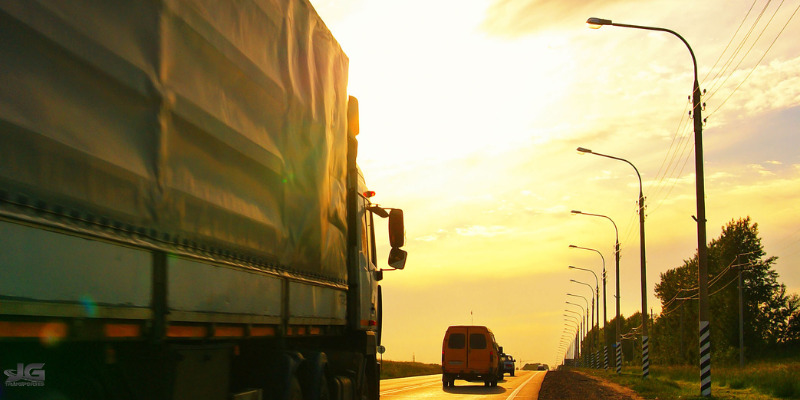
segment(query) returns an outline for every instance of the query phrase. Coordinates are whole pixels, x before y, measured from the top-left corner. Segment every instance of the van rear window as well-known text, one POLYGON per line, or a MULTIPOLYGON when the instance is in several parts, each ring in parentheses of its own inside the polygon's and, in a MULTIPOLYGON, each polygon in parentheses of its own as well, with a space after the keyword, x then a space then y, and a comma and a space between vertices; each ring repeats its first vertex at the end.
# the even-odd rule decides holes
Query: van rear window
POLYGON ((487 345, 486 336, 483 334, 470 334, 470 340, 469 344, 471 349, 486 349, 487 345))
POLYGON ((461 333, 454 333, 449 336, 448 348, 453 349, 465 349, 465 334, 461 333))

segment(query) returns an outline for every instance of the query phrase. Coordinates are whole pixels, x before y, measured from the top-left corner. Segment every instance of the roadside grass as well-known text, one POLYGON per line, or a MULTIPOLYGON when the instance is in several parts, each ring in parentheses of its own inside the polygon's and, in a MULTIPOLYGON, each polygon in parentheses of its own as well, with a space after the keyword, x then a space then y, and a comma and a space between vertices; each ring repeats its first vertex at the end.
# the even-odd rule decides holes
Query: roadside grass
MULTIPOLYGON (((786 399, 800 399, 800 362, 765 363, 753 364, 744 368, 724 366, 712 367, 712 399, 761 400, 786 399)), ((642 380, 640 367, 625 367, 622 374, 618 375, 611 371, 596 370, 581 368, 579 370, 631 388, 646 399, 668 400, 673 399, 709 399, 700 396, 699 371, 697 366, 651 366, 650 379, 642 380)))
POLYGON ((423 363, 383 360, 381 364, 381 379, 387 379, 414 376, 438 374, 442 372, 441 366, 437 364, 427 364, 423 363))

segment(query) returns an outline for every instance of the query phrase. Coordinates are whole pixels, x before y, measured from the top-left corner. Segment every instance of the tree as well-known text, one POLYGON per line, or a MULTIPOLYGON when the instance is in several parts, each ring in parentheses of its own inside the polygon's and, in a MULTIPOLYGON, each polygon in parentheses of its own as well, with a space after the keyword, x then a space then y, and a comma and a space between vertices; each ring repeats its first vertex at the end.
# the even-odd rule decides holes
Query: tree
MULTIPOLYGON (((709 291, 712 331, 712 351, 716 360, 731 361, 736 357, 739 340, 738 290, 736 283, 738 274, 742 272, 744 291, 744 341, 751 352, 775 347, 780 343, 791 342, 798 332, 800 299, 795 295, 787 297, 785 285, 778 282, 778 273, 771 267, 778 258, 766 256, 758 232, 758 225, 748 217, 731 221, 723 227, 721 235, 708 244, 709 291)), ((698 296, 697 259, 696 253, 692 259, 684 261, 683 265, 663 273, 655 291, 662 304, 662 312, 657 322, 661 336, 655 358, 669 363, 682 362, 693 362, 696 358, 696 351, 689 350, 697 346, 697 306, 689 307, 698 296), (691 327, 688 332, 675 326, 691 327)))

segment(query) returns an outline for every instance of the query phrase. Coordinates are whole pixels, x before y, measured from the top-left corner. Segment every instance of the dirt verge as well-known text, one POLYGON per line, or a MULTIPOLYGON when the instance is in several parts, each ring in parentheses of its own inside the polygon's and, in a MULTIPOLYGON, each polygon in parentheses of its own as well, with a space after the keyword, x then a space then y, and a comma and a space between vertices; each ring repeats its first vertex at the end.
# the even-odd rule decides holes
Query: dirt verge
POLYGON ((542 384, 538 399, 541 400, 643 400, 643 398, 630 389, 602 379, 575 371, 565 370, 559 371, 549 371, 546 375, 542 384))

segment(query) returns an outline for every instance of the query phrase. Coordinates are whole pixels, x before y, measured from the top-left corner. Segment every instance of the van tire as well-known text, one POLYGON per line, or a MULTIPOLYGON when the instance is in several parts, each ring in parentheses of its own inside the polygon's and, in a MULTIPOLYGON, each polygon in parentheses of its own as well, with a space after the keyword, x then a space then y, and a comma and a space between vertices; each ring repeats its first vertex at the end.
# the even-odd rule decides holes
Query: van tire
POLYGON ((451 377, 446 374, 443 374, 442 379, 443 388, 449 387, 453 387, 455 378, 451 377))

